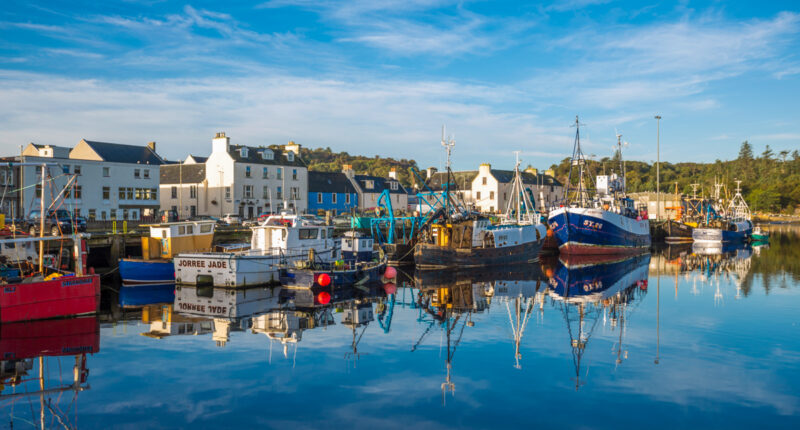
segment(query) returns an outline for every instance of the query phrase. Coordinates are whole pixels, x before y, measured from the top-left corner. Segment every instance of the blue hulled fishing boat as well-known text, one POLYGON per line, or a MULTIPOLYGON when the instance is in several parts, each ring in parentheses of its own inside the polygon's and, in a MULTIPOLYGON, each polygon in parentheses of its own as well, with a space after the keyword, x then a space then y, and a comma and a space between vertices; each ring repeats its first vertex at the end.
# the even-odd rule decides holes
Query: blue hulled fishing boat
POLYGON ((649 221, 645 209, 635 209, 633 200, 626 196, 625 176, 622 161, 622 150, 621 135, 617 135, 619 152, 621 177, 616 174, 597 176, 594 196, 590 195, 589 189, 584 184, 587 175, 585 159, 580 146, 579 122, 576 116, 576 135, 564 203, 550 212, 548 222, 554 234, 561 254, 572 255, 599 255, 640 253, 648 249, 651 242, 649 221), (573 185, 573 179, 577 175, 577 185, 573 185), (577 172, 572 171, 577 168, 577 172))
POLYGON ((737 181, 737 189, 735 195, 721 217, 712 220, 708 220, 705 225, 699 226, 693 230, 693 241, 701 243, 742 243, 748 240, 752 234, 753 226, 751 219, 751 214, 748 206, 741 194, 740 185, 741 181, 737 181))

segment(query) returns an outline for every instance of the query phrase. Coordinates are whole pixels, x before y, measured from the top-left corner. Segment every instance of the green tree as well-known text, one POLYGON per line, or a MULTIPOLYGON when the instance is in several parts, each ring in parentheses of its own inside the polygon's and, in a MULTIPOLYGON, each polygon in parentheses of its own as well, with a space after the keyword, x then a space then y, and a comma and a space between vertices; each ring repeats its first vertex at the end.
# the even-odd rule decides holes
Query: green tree
POLYGON ((753 154, 752 147, 747 140, 741 143, 738 159, 742 161, 750 161, 754 159, 753 154))

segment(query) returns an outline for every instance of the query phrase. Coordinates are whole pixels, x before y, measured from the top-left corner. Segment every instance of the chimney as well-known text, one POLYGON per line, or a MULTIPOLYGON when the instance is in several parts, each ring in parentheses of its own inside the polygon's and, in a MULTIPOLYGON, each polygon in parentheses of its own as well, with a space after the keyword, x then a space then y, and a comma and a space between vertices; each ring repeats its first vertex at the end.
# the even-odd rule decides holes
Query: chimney
POLYGON ((524 172, 529 173, 535 175, 539 174, 538 173, 538 169, 531 167, 529 167, 525 169, 524 172))
POLYGON ((285 150, 288 152, 293 152, 297 155, 299 155, 300 145, 295 143, 294 141, 289 141, 287 145, 285 146, 285 150))
POLYGON ((397 180, 397 175, 396 168, 392 167, 389 172, 388 175, 389 178, 397 180))
POLYGON ((545 171, 545 175, 552 176, 550 177, 555 177, 555 173, 553 169, 548 169, 545 171))
POLYGON ((156 153, 156 142, 154 141, 150 141, 152 142, 148 142, 147 147, 154 153, 156 153))
POLYGON ((427 180, 428 179, 430 179, 437 171, 438 170, 434 167, 430 167, 426 169, 427 180))
POLYGON ((352 179, 354 176, 354 172, 351 164, 344 164, 343 167, 342 171, 347 177, 352 179))
POLYGON ((227 153, 229 149, 229 139, 224 132, 217 132, 212 142, 212 152, 223 152, 227 153))
POLYGON ((479 174, 487 174, 487 175, 491 174, 491 165, 488 163, 482 163, 479 167, 479 174))

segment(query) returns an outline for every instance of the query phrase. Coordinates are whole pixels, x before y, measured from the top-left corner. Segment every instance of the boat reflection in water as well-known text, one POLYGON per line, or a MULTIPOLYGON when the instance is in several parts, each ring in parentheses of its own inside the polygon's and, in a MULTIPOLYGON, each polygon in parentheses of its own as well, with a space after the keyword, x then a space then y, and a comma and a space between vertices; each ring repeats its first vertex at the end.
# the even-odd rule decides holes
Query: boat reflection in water
POLYGON ((15 414, 11 413, 9 426, 13 428, 17 424, 32 424, 36 427, 43 428, 59 424, 67 428, 77 428, 77 397, 80 392, 89 389, 87 356, 99 352, 99 324, 96 316, 5 324, 0 325, 0 397, 0 408, 5 409, 22 397, 38 397, 39 403, 29 402, 15 414), (72 396, 63 396, 71 391, 72 396))
POLYGON ((175 284, 145 284, 132 286, 122 285, 119 290, 119 303, 122 308, 137 308, 151 304, 164 303, 171 303, 174 301, 175 289, 175 284))
POLYGON ((575 369, 575 389, 578 390, 583 383, 581 379, 581 361, 589 341, 599 321, 609 322, 611 330, 618 330, 618 340, 616 344, 616 364, 620 365, 628 353, 623 348, 625 326, 629 305, 646 295, 648 284, 648 269, 650 253, 603 264, 585 264, 581 261, 560 260, 554 268, 549 267, 544 270, 552 274, 548 292, 553 302, 563 315, 568 330, 575 369))
POLYGON ((446 372, 444 381, 441 385, 443 405, 446 405, 446 392, 455 393, 455 383, 453 379, 453 359, 466 327, 474 327, 473 314, 483 313, 489 309, 494 296, 505 302, 511 321, 515 351, 515 367, 520 368, 520 344, 536 298, 543 300, 543 292, 547 283, 539 265, 526 265, 510 265, 504 269, 476 270, 432 273, 427 271, 416 271, 414 283, 419 290, 416 306, 420 309, 418 321, 425 327, 411 350, 415 351, 420 347, 434 328, 442 330, 445 338, 447 351, 445 359, 446 372))

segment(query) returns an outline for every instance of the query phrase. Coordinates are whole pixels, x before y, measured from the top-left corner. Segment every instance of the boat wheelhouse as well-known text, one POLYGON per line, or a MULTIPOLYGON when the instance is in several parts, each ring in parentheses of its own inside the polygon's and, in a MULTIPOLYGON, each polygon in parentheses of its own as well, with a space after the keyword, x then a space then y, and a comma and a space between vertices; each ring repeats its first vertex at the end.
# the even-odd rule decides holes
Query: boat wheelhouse
POLYGON ((142 227, 149 228, 149 237, 142 237, 142 258, 122 258, 119 263, 119 270, 124 285, 131 285, 151 284, 157 285, 174 283, 175 279, 174 265, 172 260, 175 255, 185 252, 211 251, 216 221, 212 220, 203 220, 199 221, 184 221, 147 225, 142 227))
POLYGON ((737 186, 736 193, 723 213, 725 215, 718 219, 710 220, 703 226, 699 226, 693 230, 693 241, 703 243, 722 243, 726 242, 739 243, 744 242, 749 239, 753 229, 750 210, 741 193, 740 185, 741 181, 737 181, 737 186))
POLYGON ((182 253, 174 258, 174 266, 176 282, 191 285, 208 285, 218 287, 237 287, 261 285, 280 282, 280 269, 296 262, 312 258, 321 262, 332 262, 340 257, 339 243, 333 239, 333 228, 317 217, 310 215, 272 215, 259 225, 251 227, 252 233, 250 250, 233 252, 182 253))

